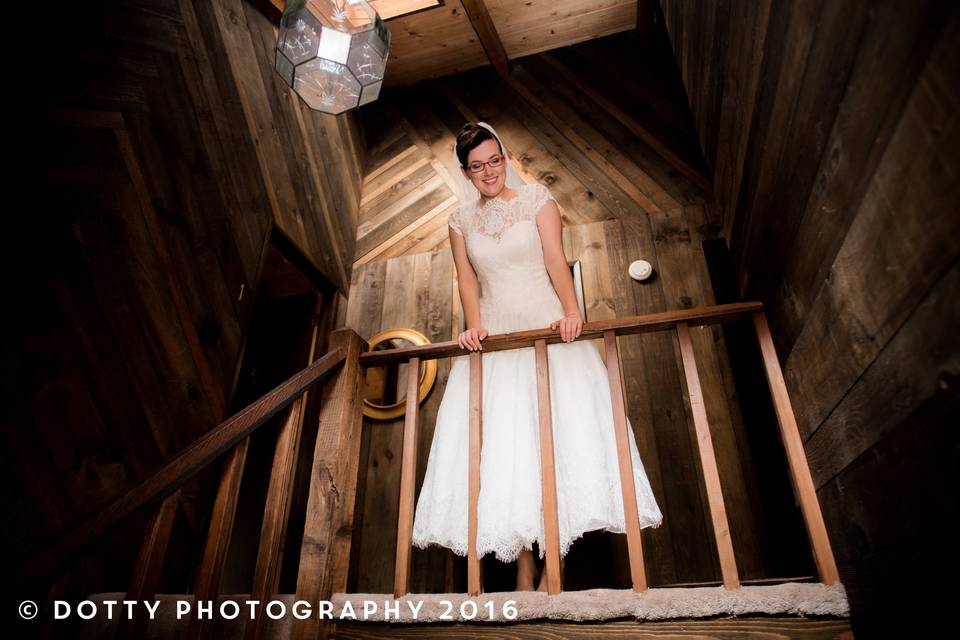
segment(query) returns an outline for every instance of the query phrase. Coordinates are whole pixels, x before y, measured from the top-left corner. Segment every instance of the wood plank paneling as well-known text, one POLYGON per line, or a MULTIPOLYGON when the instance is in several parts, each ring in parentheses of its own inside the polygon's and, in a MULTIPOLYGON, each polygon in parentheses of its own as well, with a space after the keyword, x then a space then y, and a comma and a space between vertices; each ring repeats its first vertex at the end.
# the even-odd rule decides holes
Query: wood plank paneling
POLYGON ((926 546, 939 538, 938 527, 920 511, 903 510, 903 501, 886 489, 894 484, 903 495, 940 495, 946 485, 943 451, 956 451, 956 433, 940 426, 955 412, 952 312, 941 305, 959 289, 953 274, 960 249, 956 210, 958 179, 957 129, 959 56, 955 44, 960 28, 960 13, 954 3, 929 1, 906 4, 893 2, 801 3, 773 12, 771 2, 731 2, 725 12, 704 11, 704 3, 664 1, 663 14, 707 158, 715 167, 717 201, 743 297, 764 301, 844 583, 848 585, 856 634, 911 628, 906 616, 892 615, 884 583, 923 583, 926 546), (718 38, 730 43, 719 65, 715 54, 718 38), (938 441, 939 451, 927 446, 921 432, 938 441), (906 446, 911 431, 919 438, 906 446))
MULTIPOLYGON (((272 228, 279 226, 303 257, 310 276, 348 290, 365 145, 355 114, 333 118, 303 110, 292 93, 276 82, 272 68, 273 25, 249 2, 113 2, 65 11, 51 33, 77 59, 61 84, 50 83, 30 99, 30 142, 23 157, 34 170, 20 183, 32 204, 27 213, 15 216, 13 234, 22 246, 8 255, 19 268, 36 263, 19 282, 25 311, 11 334, 14 346, 3 362, 34 370, 8 399, 11 412, 2 420, 13 488, 7 506, 20 526, 9 530, 4 541, 30 555, 62 531, 124 492, 225 417, 272 228)), ((203 531, 200 511, 207 502, 205 476, 183 488, 182 507, 186 529, 170 538, 168 570, 183 571, 203 531)), ((128 550, 121 538, 141 535, 132 529, 109 536, 115 547, 98 556, 71 587, 88 593, 118 582, 128 550)), ((56 62, 41 52, 35 64, 48 66, 56 62)))
MULTIPOLYGON (((960 93, 944 90, 953 71, 960 69, 960 56, 952 43, 957 32, 946 32, 930 63, 929 71, 922 75, 871 181, 859 210, 831 267, 830 277, 824 282, 807 313, 806 321, 786 361, 786 375, 797 402, 801 432, 810 435, 897 331, 900 325, 960 252, 960 216, 956 216, 960 162, 955 151, 960 131, 958 112, 960 93), (848 350, 849 358, 818 357, 833 344, 848 350), (917 157, 927 158, 926 162, 915 162, 917 157)), ((952 24, 960 29, 960 16, 952 24)))
MULTIPOLYGON (((367 339, 383 330, 400 327, 414 328, 435 342, 449 339, 451 331, 451 282, 453 269, 452 257, 447 250, 390 259, 356 266, 347 315, 347 324, 367 339)), ((397 525, 400 467, 404 424, 402 419, 385 422, 365 419, 355 539, 356 551, 352 560, 351 589, 373 593, 379 589, 392 590, 397 525)), ((433 390, 419 408, 416 489, 422 484, 433 431, 434 422, 449 370, 449 363, 441 360, 433 390)), ((412 592, 436 591, 443 588, 446 570, 445 551, 412 549, 410 587, 412 592)))

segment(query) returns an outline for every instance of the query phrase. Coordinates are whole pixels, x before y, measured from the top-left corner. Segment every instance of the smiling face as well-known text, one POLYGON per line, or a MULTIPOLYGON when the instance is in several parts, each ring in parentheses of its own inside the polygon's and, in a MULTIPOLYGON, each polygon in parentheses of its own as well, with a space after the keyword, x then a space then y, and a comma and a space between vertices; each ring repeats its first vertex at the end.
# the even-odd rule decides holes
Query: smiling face
MULTIPOLYGON (((473 184, 483 197, 493 197, 498 195, 505 186, 506 163, 502 163, 499 167, 493 167, 486 163, 480 173, 473 173, 468 169, 460 167, 464 174, 473 184)), ((467 164, 475 162, 486 162, 500 155, 500 149, 496 140, 488 139, 479 144, 468 153, 467 164)))

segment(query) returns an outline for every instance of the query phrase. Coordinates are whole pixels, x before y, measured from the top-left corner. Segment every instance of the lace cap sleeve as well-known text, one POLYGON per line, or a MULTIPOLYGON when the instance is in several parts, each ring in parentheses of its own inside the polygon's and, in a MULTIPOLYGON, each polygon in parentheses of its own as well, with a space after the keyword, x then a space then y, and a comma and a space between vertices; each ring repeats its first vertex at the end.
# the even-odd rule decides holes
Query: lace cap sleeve
POLYGON ((539 183, 533 185, 532 201, 533 202, 531 215, 535 217, 549 200, 553 200, 556 204, 556 200, 552 195, 547 187, 539 183))
POLYGON ((462 214, 462 207, 459 207, 452 212, 451 212, 448 218, 448 225, 455 231, 462 236, 464 235, 461 218, 462 214))

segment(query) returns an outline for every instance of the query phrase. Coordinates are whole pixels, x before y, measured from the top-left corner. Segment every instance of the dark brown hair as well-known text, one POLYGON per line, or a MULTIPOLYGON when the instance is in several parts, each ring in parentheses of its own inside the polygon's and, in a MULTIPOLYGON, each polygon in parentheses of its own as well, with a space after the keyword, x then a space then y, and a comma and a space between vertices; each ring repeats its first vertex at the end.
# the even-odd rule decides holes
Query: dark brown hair
POLYGON ((489 130, 474 123, 466 123, 458 133, 456 139, 456 154, 460 163, 463 167, 467 167, 467 158, 471 150, 478 146, 486 140, 492 140, 497 141, 501 155, 503 152, 498 140, 489 130))

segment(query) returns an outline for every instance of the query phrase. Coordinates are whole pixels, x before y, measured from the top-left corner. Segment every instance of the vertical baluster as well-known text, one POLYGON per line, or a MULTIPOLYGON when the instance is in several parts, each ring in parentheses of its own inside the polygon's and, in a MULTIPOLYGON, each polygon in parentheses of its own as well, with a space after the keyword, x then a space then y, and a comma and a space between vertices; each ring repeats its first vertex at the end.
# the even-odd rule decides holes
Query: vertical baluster
MULTIPOLYGON (((367 348, 367 343, 351 329, 341 329, 330 333, 327 351, 342 348, 346 354, 343 366, 323 387, 318 431, 313 455, 305 524, 299 563, 296 599, 314 603, 331 598, 332 594, 346 591, 352 535, 361 432, 363 421, 361 383, 363 378, 358 356, 367 348)), ((315 614, 306 620, 293 620, 292 639, 299 640, 318 637, 332 632, 331 623, 315 614)))
POLYGON ((411 357, 408 362, 407 371, 406 410, 404 427, 398 524, 395 575, 394 595, 398 598, 408 593, 412 550, 412 536, 417 462, 420 361, 419 357, 411 357))
POLYGON ((677 332, 691 407, 697 435, 697 441, 706 488, 723 580, 725 589, 739 589, 740 583, 722 493, 718 470, 708 422, 692 343, 687 322, 677 323, 677 332))
MULTIPOLYGON (((209 601, 217 601, 220 592, 219 587, 232 533, 241 481, 249 444, 249 437, 242 440, 228 453, 223 467, 203 552, 194 586, 194 602, 209 601)), ((196 615, 196 603, 193 609, 194 614, 189 623, 187 637, 194 640, 212 637, 213 620, 209 617, 201 619, 196 615)))
POLYGON ((765 314, 761 312, 755 312, 752 317, 761 349, 763 364, 774 405, 781 437, 787 457, 789 469, 801 508, 821 582, 830 585, 837 583, 839 579, 837 568, 796 421, 765 314))
MULTIPOLYGON (((181 493, 181 489, 177 489, 156 506, 148 521, 128 588, 125 599, 140 601, 154 599, 181 493)), ((122 639, 146 637, 147 617, 136 607, 133 618, 121 617, 117 629, 116 638, 122 639)))
POLYGON ((540 339, 535 341, 536 369, 537 379, 542 486, 545 538, 545 557, 548 580, 547 581, 548 593, 552 595, 559 594, 562 588, 560 570, 558 509, 550 389, 549 366, 546 340, 540 339))
MULTIPOLYGON (((269 602, 278 590, 284 541, 286 537, 294 486, 296 465, 300 449, 301 438, 311 390, 307 389, 289 407, 277 437, 267 494, 250 599, 262 602, 269 602)), ((323 296, 319 294, 315 298, 313 319, 309 333, 307 364, 312 364, 315 360, 321 328, 317 320, 323 308, 323 296)), ((264 634, 267 616, 260 615, 248 621, 245 630, 245 638, 252 640, 264 634)))
POLYGON ((626 408, 621 375, 619 350, 614 330, 604 331, 605 357, 612 404, 617 452, 623 500, 625 522, 633 591, 637 592, 646 591, 648 587, 645 572, 638 507, 636 499, 636 490, 627 429, 626 408))
POLYGON ((482 446, 482 355, 480 351, 472 351, 470 355, 470 406, 469 429, 469 465, 468 498, 469 502, 468 517, 468 596, 478 596, 482 590, 482 565, 476 549, 478 526, 478 503, 480 488, 480 458, 482 446))
MULTIPOLYGON (((282 548, 286 534, 293 491, 294 472, 309 392, 305 392, 289 406, 277 437, 264 511, 250 599, 265 603, 272 600, 279 587, 282 548)), ((248 621, 245 627, 244 637, 249 640, 262 637, 268 616, 259 615, 248 621)))

